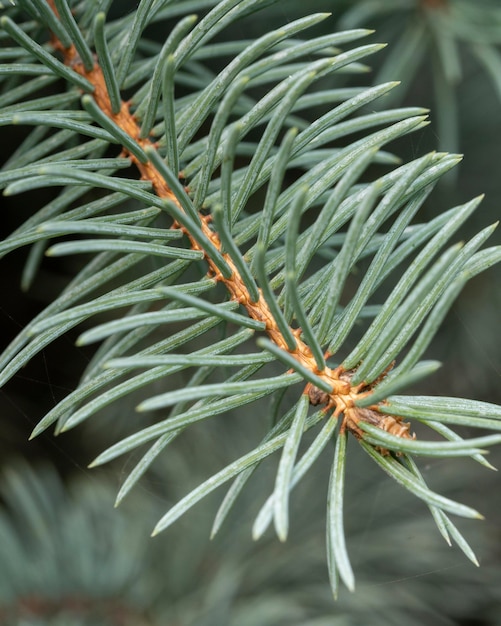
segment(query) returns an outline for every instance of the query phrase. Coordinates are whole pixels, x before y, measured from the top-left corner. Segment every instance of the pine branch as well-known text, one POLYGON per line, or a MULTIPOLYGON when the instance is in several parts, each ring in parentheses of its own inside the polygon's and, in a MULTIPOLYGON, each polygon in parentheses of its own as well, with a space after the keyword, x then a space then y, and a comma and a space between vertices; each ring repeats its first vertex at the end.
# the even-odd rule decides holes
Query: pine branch
POLYGON ((468 456, 481 463, 485 446, 500 443, 499 435, 462 440, 445 423, 501 430, 501 408, 483 403, 393 395, 438 368, 436 361, 419 361, 447 310, 468 279, 501 260, 500 248, 479 250, 496 226, 487 227, 466 243, 443 248, 480 203, 478 198, 422 225, 414 220, 437 179, 458 163, 458 156, 433 153, 400 165, 373 181, 368 166, 397 161, 383 146, 427 124, 423 109, 398 109, 367 113, 362 108, 393 89, 395 82, 363 90, 327 89, 326 94, 306 94, 315 82, 337 72, 366 70, 360 61, 383 47, 377 43, 340 51, 337 47, 368 34, 358 29, 301 41, 299 34, 326 18, 325 13, 300 18, 251 42, 207 45, 207 41, 228 24, 268 4, 268 0, 221 0, 198 23, 189 15, 178 23, 162 46, 144 39, 144 28, 163 17, 162 4, 143 0, 134 13, 107 24, 103 14, 74 16, 65 0, 32 0, 23 7, 50 32, 50 46, 39 44, 30 27, 3 16, 3 33, 20 45, 14 88, 0 98, 0 123, 36 126, 0 172, 0 184, 8 195, 48 186, 66 189, 1 244, 0 253, 33 243, 24 282, 32 280, 48 237, 76 234, 98 237, 57 243, 46 250, 49 257, 86 252, 96 254, 52 304, 28 325, 2 354, 0 381, 5 382, 44 347, 76 325, 97 314, 129 307, 126 316, 98 325, 79 336, 78 345, 102 341, 79 386, 48 413, 34 430, 33 436, 55 423, 57 433, 74 427, 113 402, 191 366, 195 372, 183 390, 172 390, 141 400, 138 411, 172 408, 168 417, 118 441, 94 459, 97 466, 153 441, 123 485, 118 500, 125 496, 166 446, 191 425, 275 394, 277 422, 259 445, 203 482, 162 517, 154 532, 160 532, 213 489, 236 477, 213 525, 216 532, 255 468, 268 456, 283 447, 274 490, 255 521, 254 536, 260 536, 273 518, 280 540, 288 537, 288 496, 334 436, 338 436, 331 475, 328 544, 329 570, 333 592, 337 595, 337 575, 353 590, 354 580, 344 541, 342 511, 346 432, 351 432, 376 464, 428 506, 444 538, 453 537, 470 559, 472 552, 443 511, 478 518, 476 510, 430 491, 409 455, 468 456), (444 437, 441 442, 416 441, 406 417, 416 418, 444 437), (39 90, 56 76, 71 84, 71 93, 41 98, 39 90), (357 264, 368 266, 353 296, 341 307, 348 278, 357 264), (229 48, 234 58, 214 77, 201 62, 212 55, 225 55, 229 48), (338 356, 357 323, 373 320, 344 360, 338 356), (310 123, 299 114, 323 100, 341 103, 310 123), (181 330, 157 341, 150 338, 153 328, 183 321, 181 330), (257 332, 265 334, 256 341, 261 351, 244 355, 231 353, 257 332), (267 184, 262 210, 253 215, 245 212, 251 197, 267 184), (374 298, 396 270, 402 275, 382 305, 374 298), (325 418, 325 425, 301 456, 302 434, 325 418), (298 401, 280 417, 281 392, 293 387, 298 401), (186 270, 203 259, 203 278, 181 282, 186 270), (148 207, 140 211, 112 212, 124 200, 136 200, 148 207), (240 329, 217 341, 208 332, 225 323, 240 329), (282 364, 281 374, 255 377, 270 361, 282 364), (186 343, 204 335, 207 345, 183 355, 186 343), (105 196, 88 202, 81 199, 87 189, 105 189, 105 196), (208 295, 220 284, 228 294, 214 303, 208 295), (304 171, 288 186, 283 184, 290 167, 304 171), (139 178, 121 177, 116 173, 133 164, 139 178), (190 86, 189 94, 176 97, 176 80, 190 86), (143 261, 161 258, 160 266, 143 271, 143 261), (208 378, 223 366, 228 374, 223 381, 208 378), (118 145, 118 157, 105 157, 108 145, 118 145), (81 91, 82 110, 74 110, 75 90, 81 91), (257 101, 251 88, 266 85, 265 93, 257 101), (147 60, 134 62, 136 52, 147 49, 147 60), (108 282, 121 276, 128 282, 109 288, 108 282), (357 138, 338 148, 339 140, 355 133, 357 138), (121 90, 135 91, 130 100, 122 100, 121 90), (310 269, 313 258, 322 258, 322 267, 310 269), (43 127, 61 129, 45 138, 43 127), (408 353, 398 365, 395 360, 408 347, 408 353), (80 137, 78 146, 67 144, 72 137, 80 137), (301 226, 314 213, 311 226, 301 226), (406 270, 400 268, 413 255, 406 270))
MULTIPOLYGON (((129 158, 137 167, 142 180, 149 181, 158 197, 166 200, 165 209, 174 218, 171 229, 178 229, 188 237, 192 249, 202 251, 209 268, 209 275, 226 287, 231 299, 244 307, 250 318, 263 323, 265 332, 276 347, 284 351, 315 377, 319 379, 329 391, 323 401, 328 411, 334 409, 334 416, 353 414, 349 421, 345 420, 342 429, 348 427, 358 433, 359 412, 354 408, 357 401, 370 393, 365 384, 351 385, 343 367, 333 369, 318 361, 318 347, 311 348, 300 336, 304 329, 290 329, 290 333, 295 339, 292 347, 288 344, 260 289, 257 299, 253 298, 234 261, 228 253, 221 252, 223 246, 217 232, 210 228, 211 216, 195 215, 189 201, 181 204, 179 197, 185 194, 179 188, 178 183, 156 150, 154 144, 148 137, 143 138, 140 126, 130 112, 128 103, 121 101, 118 113, 114 113, 103 70, 97 62, 89 70, 73 43, 67 47, 54 33, 51 44, 63 55, 64 64, 85 79, 94 88, 89 90, 93 96, 83 96, 82 101, 84 108, 89 111, 96 121, 112 135, 123 137, 122 151, 125 158, 129 158), (176 188, 176 194, 166 181, 176 188)), ((310 396, 316 392, 309 382, 304 392, 310 396)), ((399 436, 408 436, 406 429, 399 429, 399 436)), ((50 1, 54 13, 59 17, 55 3, 50 1)), ((89 245, 82 242, 83 250, 89 245)))

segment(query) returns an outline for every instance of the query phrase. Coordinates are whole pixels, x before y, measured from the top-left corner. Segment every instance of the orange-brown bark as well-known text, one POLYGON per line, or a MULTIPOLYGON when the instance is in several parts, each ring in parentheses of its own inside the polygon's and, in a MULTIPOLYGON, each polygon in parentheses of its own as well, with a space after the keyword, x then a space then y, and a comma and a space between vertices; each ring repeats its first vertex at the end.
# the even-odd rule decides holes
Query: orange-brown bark
MULTIPOLYGON (((343 426, 359 437, 362 432, 357 425, 359 421, 366 421, 364 410, 354 407, 354 401, 370 393, 370 388, 363 383, 355 386, 351 386, 350 375, 341 366, 334 369, 327 366, 320 372, 310 348, 300 337, 301 329, 291 329, 296 340, 295 350, 290 350, 261 292, 258 300, 254 303, 238 270, 228 254, 222 254, 231 271, 231 277, 225 278, 208 254, 204 254, 211 276, 224 284, 233 299, 243 306, 252 319, 264 322, 266 334, 278 347, 290 353, 294 359, 328 384, 331 389, 330 393, 322 393, 308 382, 304 392, 309 395, 311 404, 324 404, 326 411, 332 411, 335 418, 343 414, 343 426)), ((62 54, 65 64, 84 77, 94 86, 93 98, 102 111, 143 148, 150 147, 155 148, 155 144, 148 138, 140 138, 140 127, 131 111, 127 102, 123 102, 117 115, 113 113, 103 73, 97 61, 90 71, 86 70, 74 46, 65 49, 59 40, 53 37, 53 46, 62 54)), ((124 147, 123 152, 136 165, 142 179, 150 181, 155 192, 159 197, 168 199, 174 203, 182 210, 179 202, 159 172, 151 162, 142 163, 124 147)), ((409 427, 394 419, 390 424, 384 415, 372 410, 370 423, 380 422, 382 428, 400 436, 409 436, 409 427)), ((210 227, 210 219, 200 215, 203 233, 219 251, 222 247, 219 235, 210 227)), ((182 228, 189 240, 192 248, 205 252, 186 229, 182 228)), ((58 14, 51 0, 47 0, 53 9, 58 14)))

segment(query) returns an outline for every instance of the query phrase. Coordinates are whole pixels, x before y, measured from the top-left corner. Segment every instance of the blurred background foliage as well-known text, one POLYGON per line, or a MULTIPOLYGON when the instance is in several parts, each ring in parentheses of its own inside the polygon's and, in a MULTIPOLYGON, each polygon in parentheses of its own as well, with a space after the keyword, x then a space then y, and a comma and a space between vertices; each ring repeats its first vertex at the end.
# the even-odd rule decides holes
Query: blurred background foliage
MULTIPOLYGON (((0 394, 3 509, 0 514, 0 624, 88 626, 224 626, 424 624, 460 626, 501 626, 501 512, 498 477, 466 460, 433 460, 422 468, 432 487, 464 500, 486 514, 485 523, 464 521, 461 526, 482 563, 478 570, 441 540, 425 508, 372 469, 356 446, 352 446, 347 476, 346 530, 354 567, 358 570, 357 593, 343 592, 335 605, 327 581, 323 523, 328 458, 299 489, 292 502, 296 508, 293 531, 285 546, 271 534, 255 545, 249 536, 252 520, 265 496, 258 475, 219 537, 209 543, 208 536, 218 497, 210 498, 159 538, 148 539, 155 520, 193 485, 245 450, 246 431, 250 442, 266 429, 265 417, 243 413, 236 419, 212 420, 187 433, 116 512, 112 507, 123 466, 89 471, 83 468, 106 446, 106 428, 120 428, 120 420, 135 419, 129 405, 111 408, 109 414, 56 440, 49 434, 27 443, 29 434, 42 415, 72 388, 92 353, 73 344, 76 335, 69 334, 32 362, 0 394)), ((401 159, 414 158, 433 148, 464 153, 462 165, 432 195, 427 208, 430 216, 485 191, 483 207, 469 223, 469 235, 499 218, 501 193, 501 7, 498 0, 313 0, 286 0, 248 18, 220 36, 247 39, 311 11, 333 11, 333 17, 316 28, 370 27, 377 32, 369 39, 390 44, 371 60, 373 70, 364 77, 367 84, 385 80, 402 80, 393 103, 431 108, 431 126, 393 146, 401 159)), ((465 288, 428 353, 445 366, 426 386, 426 393, 458 395, 501 404, 501 335, 498 331, 501 303, 501 270, 497 267, 476 278, 465 288)), ((68 259, 46 259, 36 282, 27 294, 19 288, 25 253, 21 250, 2 260, 2 344, 6 344, 55 295, 72 273, 68 259)), ((38 196, 5 199, 1 228, 6 236, 32 212, 31 203, 40 204, 38 196)), ((2 161, 24 132, 17 128, 1 143, 2 161)), ((501 452, 494 449, 488 460, 500 467, 501 452)), ((273 460, 258 471, 273 472, 273 460)))

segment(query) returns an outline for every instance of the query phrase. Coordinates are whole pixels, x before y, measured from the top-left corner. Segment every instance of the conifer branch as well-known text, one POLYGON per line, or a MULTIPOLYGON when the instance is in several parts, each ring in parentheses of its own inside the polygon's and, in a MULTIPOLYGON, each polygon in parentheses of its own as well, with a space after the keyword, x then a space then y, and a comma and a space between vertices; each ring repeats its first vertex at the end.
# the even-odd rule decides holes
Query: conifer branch
POLYGON ((128 312, 87 329, 76 341, 79 346, 101 341, 77 388, 54 406, 36 426, 33 437, 55 423, 56 433, 68 430, 120 399, 190 367, 195 372, 180 390, 177 382, 136 405, 138 412, 170 408, 168 415, 138 429, 100 453, 91 465, 106 463, 152 442, 122 485, 117 502, 125 497, 163 450, 189 426, 270 397, 267 409, 273 424, 260 443, 197 486, 164 515, 154 531, 161 531, 214 489, 235 477, 213 525, 216 533, 252 473, 265 458, 283 449, 274 488, 254 523, 254 538, 261 536, 273 519, 280 540, 288 538, 290 494, 332 439, 337 437, 329 491, 327 550, 332 592, 337 595, 338 578, 353 590, 354 578, 344 537, 343 502, 347 431, 361 441, 363 451, 394 480, 427 504, 445 541, 453 539, 471 560, 473 553, 444 511, 467 517, 481 517, 475 510, 430 491, 410 454, 443 457, 469 456, 486 467, 483 448, 501 442, 501 435, 463 439, 447 425, 478 427, 501 432, 501 406, 462 399, 393 395, 438 368, 438 362, 420 360, 455 297, 470 278, 501 260, 501 246, 479 251, 496 226, 489 226, 465 243, 444 247, 481 202, 479 197, 421 224, 415 219, 437 180, 458 162, 459 156, 433 152, 401 165, 381 147, 427 124, 424 108, 406 108, 364 113, 363 109, 395 87, 394 81, 370 88, 330 88, 323 92, 306 93, 316 80, 337 71, 365 71, 359 60, 381 49, 381 44, 361 45, 340 53, 337 46, 369 34, 359 29, 299 40, 298 34, 323 20, 327 14, 315 14, 295 20, 252 41, 209 42, 224 26, 276 0, 210 0, 208 13, 196 24, 195 16, 184 16, 161 44, 142 36, 147 25, 177 16, 195 3, 141 0, 135 12, 106 24, 106 14, 72 13, 68 0, 31 0, 22 7, 36 20, 19 24, 2 16, 0 37, 18 42, 14 62, 1 67, 20 84, 0 95, 0 124, 31 124, 37 126, 0 171, 0 185, 6 195, 61 185, 67 188, 0 244, 0 255, 33 243, 24 283, 31 281, 49 237, 75 235, 97 237, 54 244, 45 252, 49 256, 98 252, 52 303, 24 328, 0 356, 0 385, 13 376, 38 352, 85 319, 126 307, 128 312), (439 441, 417 441, 404 418, 421 422, 443 438, 439 441), (59 76, 72 87, 71 93, 40 97, 39 90, 59 76), (352 296, 347 281, 357 264, 369 262, 352 296), (332 102, 337 105, 310 121, 301 117, 301 111, 332 102), (347 347, 358 323, 368 324, 344 359, 331 359, 347 347), (213 76, 204 63, 215 54, 231 60, 213 76), (49 46, 40 44, 30 29, 40 22, 50 34, 49 46), (303 386, 292 406, 282 406, 283 393, 294 385, 303 386), (254 194, 267 185, 262 209, 248 214, 254 194), (229 323, 239 329, 215 340, 213 328, 229 323), (256 331, 265 334, 256 341, 261 352, 241 351, 256 331), (119 213, 118 204, 139 201, 148 208, 119 213), (204 259, 201 279, 179 279, 204 259), (392 169, 374 180, 368 166, 388 164, 392 169), (254 377, 268 363, 282 364, 282 371, 254 377), (160 324, 178 324, 176 332, 152 336, 160 324), (307 447, 303 433, 323 422, 320 430, 307 447), (134 181, 116 173, 132 164, 137 171, 134 181), (388 276, 398 271, 400 276, 383 300, 388 276), (81 199, 94 188, 107 190, 103 198, 81 199), (291 184, 285 184, 288 168, 303 170, 291 184), (224 286, 216 295, 216 302, 206 293, 217 284, 224 286), (105 152, 111 144, 121 147, 115 159, 105 152), (136 89, 130 101, 124 101, 121 90, 136 89), (272 86, 256 101, 255 93, 269 82, 272 86), (81 95, 82 110, 74 110, 75 97, 81 95), (357 134, 340 148, 338 139, 357 134), (188 94, 175 92, 187 80, 188 94), (406 347, 406 355, 395 368, 395 361, 406 347), (136 50, 146 58, 136 63, 136 50), (160 259, 152 271, 148 261, 160 259), (121 55, 128 36, 131 46, 121 55))
MULTIPOLYGON (((397 436, 408 438, 410 425, 402 422, 398 417, 381 416, 376 406, 361 410, 355 404, 371 394, 371 387, 362 382, 353 386, 350 381, 354 372, 346 372, 342 366, 331 368, 327 365, 319 370, 318 361, 309 345, 301 338, 302 328, 290 328, 296 344, 292 350, 259 288, 258 299, 253 298, 234 261, 228 253, 222 252, 223 246, 218 233, 211 228, 212 216, 197 214, 197 224, 204 238, 219 252, 230 272, 223 272, 213 256, 193 234, 189 227, 181 224, 175 218, 171 228, 180 230, 188 239, 193 250, 202 251, 209 268, 209 276, 226 287, 231 299, 244 307, 250 318, 265 324, 264 331, 277 348, 290 356, 289 363, 297 362, 302 371, 307 370, 317 377, 331 390, 323 393, 313 384, 308 382, 304 390, 313 405, 324 404, 326 412, 336 418, 343 414, 342 431, 346 428, 360 438, 364 432, 357 426, 360 421, 375 425, 397 436)), ((143 137, 140 126, 131 112, 128 103, 121 100, 118 112, 114 111, 103 69, 97 60, 91 69, 87 69, 74 44, 67 46, 52 33, 51 40, 54 49, 62 54, 64 64, 87 80, 94 88, 91 95, 83 96, 87 102, 92 98, 101 112, 147 155, 144 157, 128 143, 122 146, 121 156, 129 158, 137 168, 142 180, 150 182, 156 195, 168 203, 175 206, 179 211, 187 212, 161 172, 163 161, 156 151, 156 144, 148 137, 143 137)), ((54 0, 48 1, 57 17, 58 13, 54 0)), ((325 358, 333 355, 326 353, 325 358)))

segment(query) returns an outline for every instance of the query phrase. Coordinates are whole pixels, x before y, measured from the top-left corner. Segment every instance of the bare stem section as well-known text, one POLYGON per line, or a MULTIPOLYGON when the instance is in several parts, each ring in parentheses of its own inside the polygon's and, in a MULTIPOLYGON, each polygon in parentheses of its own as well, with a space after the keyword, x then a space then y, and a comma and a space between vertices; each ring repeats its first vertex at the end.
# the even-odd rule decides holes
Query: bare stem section
MULTIPOLYGON (((310 347, 301 339, 301 329, 291 329, 295 339, 295 349, 290 350, 260 290, 258 301, 253 301, 245 284, 237 268, 228 254, 220 252, 232 272, 228 278, 224 276, 207 251, 200 246, 188 229, 175 222, 172 227, 182 230, 189 240, 192 248, 203 252, 209 268, 209 274, 216 280, 224 284, 230 294, 231 298, 245 308, 250 318, 265 323, 265 331, 269 338, 276 346, 290 354, 297 362, 328 384, 330 392, 323 392, 308 382, 304 391, 309 396, 311 404, 324 404, 326 412, 333 412, 333 417, 343 416, 342 429, 348 429, 358 438, 362 437, 362 432, 358 425, 360 421, 368 422, 396 435, 408 438, 410 425, 402 422, 401 418, 384 415, 370 407, 363 409, 355 407, 355 401, 370 394, 372 388, 364 383, 352 386, 350 373, 340 366, 334 369, 327 367, 319 371, 310 347)), ((61 53, 65 64, 84 77, 94 86, 93 97, 99 109, 143 149, 156 149, 155 143, 148 138, 140 138, 140 127, 131 111, 128 103, 122 101, 119 112, 114 115, 103 72, 97 61, 91 70, 87 71, 74 46, 64 47, 60 40, 52 36, 52 46, 61 53)), ((124 146, 121 153, 130 159, 138 169, 142 179, 150 182, 157 196, 173 203, 183 212, 180 203, 162 175, 151 161, 142 162, 124 146)), ((218 251, 222 250, 221 239, 210 225, 211 217, 200 215, 200 226, 206 238, 210 240, 218 251)), ((48 1, 55 13, 57 12, 52 0, 48 1)))

